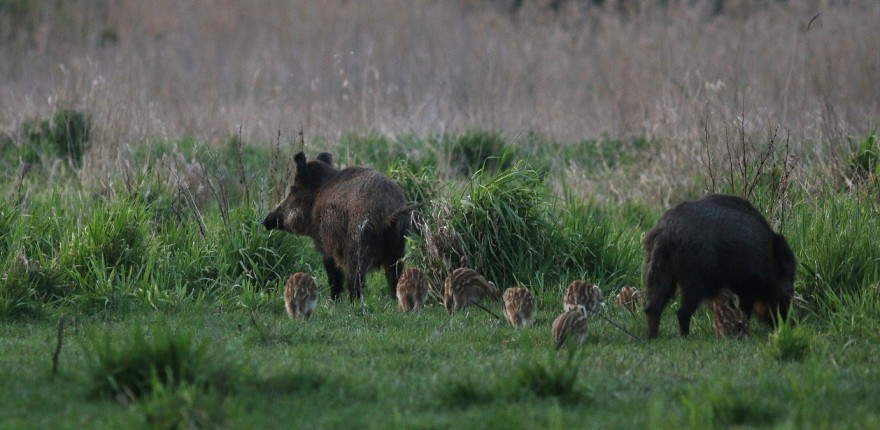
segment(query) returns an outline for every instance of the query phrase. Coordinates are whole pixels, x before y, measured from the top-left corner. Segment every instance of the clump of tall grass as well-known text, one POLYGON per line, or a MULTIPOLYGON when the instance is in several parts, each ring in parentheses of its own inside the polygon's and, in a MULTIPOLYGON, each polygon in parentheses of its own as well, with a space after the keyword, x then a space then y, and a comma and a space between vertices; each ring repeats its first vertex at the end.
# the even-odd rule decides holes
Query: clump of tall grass
POLYGON ((560 237, 560 226, 551 215, 551 197, 544 183, 544 175, 520 162, 512 168, 495 175, 482 171, 475 175, 461 194, 452 200, 437 202, 431 214, 426 217, 422 240, 416 239, 412 251, 415 264, 424 263, 434 281, 432 285, 440 285, 447 274, 457 267, 470 266, 498 285, 511 285, 552 267, 559 269, 558 262, 552 259, 564 245, 560 237))
MULTIPOLYGON (((21 206, 0 209, 0 227, 3 231, 0 240, 3 249, 0 253, 0 316, 32 315, 42 308, 42 304, 60 295, 64 277, 63 272, 58 268, 56 244, 62 234, 61 221, 48 217, 24 213, 21 206)), ((51 203, 59 200, 50 199, 51 203)))
POLYGON ((66 229, 51 264, 60 274, 59 281, 45 300, 59 301, 75 306, 80 309, 117 309, 128 298, 141 281, 149 277, 148 273, 154 259, 152 252, 156 249, 151 221, 145 203, 137 197, 124 196, 112 198, 87 208, 79 219, 67 219, 66 229))
POLYGON ((691 388, 689 392, 682 396, 682 402, 688 412, 687 416, 689 428, 728 428, 732 426, 765 427, 783 418, 783 410, 780 405, 761 401, 751 391, 756 387, 739 387, 735 389, 727 379, 691 388))
POLYGON ((447 274, 458 267, 466 266, 473 268, 500 286, 509 286, 521 282, 530 284, 539 277, 542 284, 563 282, 589 275, 605 281, 619 279, 623 282, 635 282, 640 274, 640 248, 637 229, 615 220, 614 216, 597 207, 586 204, 574 204, 564 208, 546 186, 544 174, 521 162, 508 169, 495 174, 484 171, 477 172, 458 197, 436 200, 426 212, 421 237, 410 238, 409 263, 426 269, 432 286, 441 285, 447 274))
POLYGON ((495 172, 510 168, 514 163, 516 148, 508 145, 505 139, 500 133, 483 130, 472 130, 457 136, 444 136, 443 139, 452 141, 448 146, 447 161, 449 171, 455 174, 469 176, 481 170, 495 172))
POLYGON ((522 364, 515 369, 514 378, 515 393, 520 397, 533 396, 540 398, 546 398, 553 397, 563 401, 583 401, 586 395, 578 386, 578 379, 580 372, 580 348, 569 348, 567 352, 565 358, 551 357, 548 362, 531 361, 522 364))
POLYGON ((62 158, 68 159, 72 164, 77 166, 81 163, 83 155, 90 145, 90 138, 93 126, 90 116, 83 112, 72 109, 62 109, 55 112, 51 117, 46 119, 26 122, 23 125, 23 131, 26 138, 26 147, 22 155, 25 160, 32 161, 39 161, 39 156, 44 152, 48 152, 62 158))
POLYGON ((80 272, 86 270, 91 260, 97 260, 107 267, 126 270, 137 270, 147 258, 151 232, 144 204, 138 199, 118 198, 111 200, 104 205, 98 205, 93 208, 90 218, 85 221, 85 225, 78 231, 70 231, 61 246, 61 264, 70 271, 80 272))
POLYGON ((848 295, 860 295, 869 291, 880 282, 880 243, 876 239, 880 234, 880 217, 877 209, 866 196, 830 192, 827 196, 818 198, 815 202, 805 202, 794 209, 791 222, 785 232, 797 257, 799 268, 797 280, 797 289, 811 307, 823 318, 830 317, 840 310, 841 297, 848 295))
POLYGON ((18 209, 13 207, 10 204, 0 208, 0 255, 5 255, 12 244, 12 232, 14 227, 17 223, 20 213, 18 209))
POLYGON ((561 210, 561 222, 564 227, 566 246, 566 251, 561 257, 569 261, 568 265, 573 268, 580 268, 580 272, 588 278, 604 287, 608 284, 621 285, 637 285, 640 280, 642 263, 644 256, 640 237, 649 221, 655 216, 636 204, 631 203, 618 206, 612 206, 573 201, 561 210))
POLYGON ((556 399, 563 402, 591 402, 589 395, 579 383, 583 348, 569 348, 564 357, 550 355, 546 360, 538 359, 529 359, 502 371, 483 375, 479 378, 468 377, 450 380, 441 386, 438 392, 438 399, 446 406, 465 408, 493 402, 536 398, 541 399, 556 399))
MULTIPOLYGON (((334 155, 337 160, 347 160, 354 165, 363 165, 381 171, 385 171, 399 160, 409 159, 406 147, 395 139, 384 135, 375 134, 361 135, 348 133, 343 135, 338 146, 340 153, 334 155)), ((316 156, 317 152, 326 150, 316 148, 316 152, 310 156, 316 156)))
POLYGON ((32 273, 31 262, 22 251, 9 253, 5 252, 0 267, 0 316, 4 317, 30 313, 33 309, 35 292, 31 282, 32 273))
POLYGON ((209 390, 204 390, 197 386, 184 384, 172 389, 154 380, 151 385, 150 395, 144 398, 142 409, 145 420, 149 428, 160 429, 224 428, 224 423, 226 419, 226 409, 228 405, 224 404, 222 396, 209 390))
POLYGON ((148 398, 159 390, 173 390, 186 386, 196 387, 200 390, 222 392, 230 388, 235 376, 234 367, 218 358, 209 351, 205 343, 195 339, 192 334, 173 330, 157 324, 148 334, 139 326, 123 336, 117 336, 93 334, 82 346, 87 359, 87 374, 90 393, 95 396, 112 398, 122 402, 139 401, 148 398))
POLYGON ((811 350, 811 345, 814 340, 806 328, 791 321, 787 321, 780 324, 776 331, 770 338, 765 348, 766 353, 772 358, 778 361, 801 361, 807 357, 811 350))
POLYGON ((291 274, 298 271, 308 271, 307 262, 312 262, 317 266, 319 260, 307 238, 294 236, 282 231, 268 232, 260 222, 262 213, 250 205, 235 207, 231 212, 229 226, 218 233, 220 237, 218 249, 219 261, 215 261, 221 268, 220 275, 238 284, 247 279, 262 290, 275 286, 279 280, 285 279, 291 274))
POLYGON ((438 393, 438 399, 446 406, 462 408, 489 403, 498 399, 499 393, 495 392, 497 388, 490 385, 487 378, 480 378, 479 382, 472 378, 457 380, 450 381, 442 385, 438 393))
POLYGON ((855 182, 867 182, 872 183, 877 182, 880 177, 880 136, 875 133, 871 133, 861 139, 849 138, 850 145, 855 147, 854 151, 847 163, 848 172, 855 182))
POLYGON ((846 292, 834 289, 830 289, 825 292, 822 305, 814 307, 814 311, 821 316, 823 321, 827 323, 831 331, 849 336, 860 336, 870 338, 880 333, 880 279, 876 279, 874 283, 861 290, 853 292, 846 292))
POLYGON ((435 169, 429 166, 425 166, 418 168, 411 163, 404 160, 397 160, 390 165, 386 173, 388 177, 401 187, 407 200, 411 202, 428 203, 436 197, 437 193, 437 177, 435 169))

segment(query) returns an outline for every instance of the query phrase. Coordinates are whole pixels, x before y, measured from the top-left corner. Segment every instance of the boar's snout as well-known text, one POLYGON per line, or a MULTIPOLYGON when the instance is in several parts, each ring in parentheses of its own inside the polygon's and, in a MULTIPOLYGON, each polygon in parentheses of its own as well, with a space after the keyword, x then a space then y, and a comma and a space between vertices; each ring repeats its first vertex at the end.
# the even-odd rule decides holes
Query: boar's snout
POLYGON ((280 215, 279 217, 275 212, 268 214, 262 223, 267 230, 280 229, 282 228, 281 221, 282 221, 280 215))

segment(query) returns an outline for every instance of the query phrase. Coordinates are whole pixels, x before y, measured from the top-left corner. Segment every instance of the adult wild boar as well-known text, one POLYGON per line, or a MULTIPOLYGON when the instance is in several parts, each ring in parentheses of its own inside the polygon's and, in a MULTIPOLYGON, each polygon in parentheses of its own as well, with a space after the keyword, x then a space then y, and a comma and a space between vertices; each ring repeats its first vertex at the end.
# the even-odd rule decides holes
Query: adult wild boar
POLYGON ((340 170, 333 166, 331 154, 321 152, 315 160, 307 162, 305 155, 301 152, 295 155, 296 175, 287 197, 264 218, 263 225, 269 230, 280 229, 296 235, 305 235, 312 238, 316 248, 321 254, 331 288, 331 298, 335 300, 341 294, 345 277, 351 299, 361 298, 366 272, 383 265, 391 297, 395 295, 399 276, 403 271, 403 264, 400 260, 405 254, 405 235, 410 227, 410 214, 418 205, 407 205, 402 189, 381 173, 365 167, 350 167, 340 170))
POLYGON ((648 338, 657 338, 661 315, 667 303, 673 296, 678 286, 681 290, 681 305, 677 315, 681 336, 688 336, 691 316, 703 300, 712 298, 724 287, 738 294, 741 309, 749 320, 756 302, 785 319, 794 293, 795 257, 785 238, 773 231, 763 216, 747 201, 739 197, 724 195, 711 195, 696 201, 683 203, 665 213, 645 238, 646 260, 646 285, 648 302, 645 311, 648 321, 648 338))

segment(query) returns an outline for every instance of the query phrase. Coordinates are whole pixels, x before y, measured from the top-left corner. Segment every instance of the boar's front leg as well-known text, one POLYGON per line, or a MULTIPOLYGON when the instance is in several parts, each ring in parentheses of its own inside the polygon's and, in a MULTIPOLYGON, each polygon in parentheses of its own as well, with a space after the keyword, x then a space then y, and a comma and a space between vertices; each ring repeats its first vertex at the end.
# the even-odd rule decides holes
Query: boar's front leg
POLYGON ((365 282, 365 277, 361 270, 354 270, 352 274, 348 279, 348 287, 350 300, 353 301, 364 298, 363 297, 362 289, 365 282))
POLYGON ((389 292, 392 298, 396 297, 397 284, 399 280, 400 275, 404 269, 404 263, 398 260, 395 263, 386 265, 385 268, 385 273, 386 279, 388 284, 389 292))
POLYGON ((343 272, 337 267, 335 262, 331 257, 325 256, 323 260, 324 267, 326 272, 331 289, 331 299, 335 301, 343 291, 343 272))

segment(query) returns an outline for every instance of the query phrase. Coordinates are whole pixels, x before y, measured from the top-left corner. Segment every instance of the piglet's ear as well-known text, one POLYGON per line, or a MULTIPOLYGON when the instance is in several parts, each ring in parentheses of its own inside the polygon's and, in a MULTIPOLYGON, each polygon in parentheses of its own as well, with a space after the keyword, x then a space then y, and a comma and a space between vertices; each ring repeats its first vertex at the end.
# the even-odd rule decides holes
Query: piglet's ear
POLYGON ((303 152, 300 152, 295 155, 294 159, 297 169, 295 180, 295 182, 305 185, 309 184, 311 181, 311 177, 310 172, 307 166, 306 158, 303 152))
POLYGON ((327 164, 332 166, 332 156, 331 154, 326 152, 322 152, 317 156, 317 160, 321 161, 327 164))

